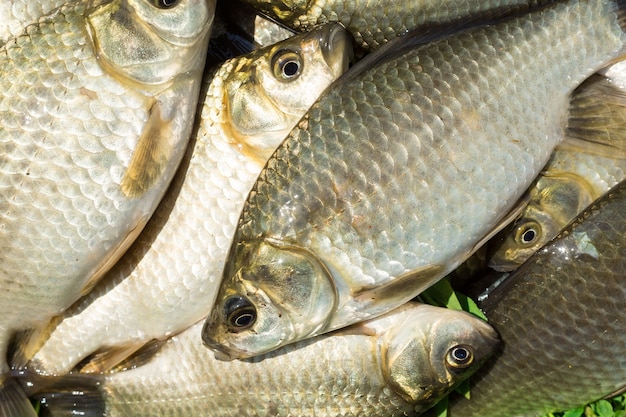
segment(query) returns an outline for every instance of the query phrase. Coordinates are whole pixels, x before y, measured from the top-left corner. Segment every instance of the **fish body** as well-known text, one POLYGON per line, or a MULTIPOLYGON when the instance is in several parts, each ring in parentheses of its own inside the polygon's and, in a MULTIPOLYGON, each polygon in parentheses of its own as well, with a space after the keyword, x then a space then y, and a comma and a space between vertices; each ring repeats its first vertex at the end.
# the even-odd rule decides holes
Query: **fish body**
POLYGON ((489 266, 498 271, 511 271, 518 267, 534 253, 553 238, 586 207, 626 177, 626 123, 626 96, 617 83, 620 79, 612 79, 598 74, 590 78, 577 90, 570 106, 570 119, 574 125, 567 128, 565 141, 556 148, 548 163, 529 191, 529 203, 513 224, 502 231, 501 241, 497 241, 489 260, 489 266), (598 118, 575 117, 592 104, 598 107, 598 118))
POLYGON ((502 338, 504 346, 471 381, 471 401, 460 399, 452 403, 448 415, 452 417, 490 417, 537 416, 578 407, 613 394, 626 387, 626 340, 624 336, 626 291, 626 183, 622 182, 588 208, 560 233, 558 237, 542 248, 478 303, 502 338))
POLYGON ((77 375, 76 391, 67 386, 59 393, 49 387, 40 395, 55 416, 60 415, 59 408, 67 407, 79 415, 87 406, 91 410, 102 410, 106 416, 248 416, 402 416, 419 414, 451 390, 454 385, 471 374, 498 345, 497 336, 487 323, 467 313, 411 302, 390 314, 339 332, 288 346, 269 354, 245 361, 220 361, 203 345, 199 336, 202 322, 169 340, 147 363, 136 368, 107 375, 100 379, 96 394, 90 390, 89 375, 77 375), (85 394, 74 397, 72 391, 85 394))
POLYGON ((471 16, 499 13, 509 13, 541 3, 546 1, 510 0, 503 0, 472 2, 461 0, 430 1, 396 0, 271 0, 243 0, 248 4, 267 14, 274 19, 297 31, 306 31, 318 24, 330 22, 341 22, 354 37, 356 44, 366 50, 373 50, 414 28, 443 24, 451 25, 455 22, 471 16))
POLYGON ((202 333, 206 345, 231 357, 248 357, 384 313, 414 297, 463 262, 500 223, 542 169, 556 145, 562 140, 570 92, 600 67, 622 55, 625 37, 617 17, 622 15, 613 2, 567 1, 494 25, 475 28, 424 44, 413 38, 402 39, 357 64, 312 107, 269 160, 244 205, 216 303, 202 333))
MULTIPOLYGON (((109 268, 141 230, 156 207, 182 158, 191 133, 214 6, 214 1, 181 0, 169 8, 158 7, 159 3, 142 0, 69 2, 0 47, 0 184, 0 356, 6 357, 7 344, 15 331, 36 326, 62 311, 78 298, 109 268)), ((9 370, 4 358, 0 363, 0 372, 9 370)))
POLYGON ((206 93, 200 114, 194 147, 190 148, 187 160, 152 218, 136 242, 96 288, 80 303, 68 311, 64 319, 35 353, 29 368, 52 374, 65 373, 87 355, 104 350, 136 348, 152 339, 160 339, 179 332, 207 315, 216 292, 237 220, 246 196, 270 154, 326 87, 346 70, 352 51, 351 38, 339 24, 328 24, 285 41, 228 61, 205 80, 206 93), (298 66, 297 74, 285 75, 284 66, 298 66))
POLYGON ((8 40, 22 33, 28 24, 36 23, 39 18, 44 16, 54 9, 69 1, 67 0, 7 0, 0 3, 0 16, 2 16, 0 23, 0 46, 8 40))

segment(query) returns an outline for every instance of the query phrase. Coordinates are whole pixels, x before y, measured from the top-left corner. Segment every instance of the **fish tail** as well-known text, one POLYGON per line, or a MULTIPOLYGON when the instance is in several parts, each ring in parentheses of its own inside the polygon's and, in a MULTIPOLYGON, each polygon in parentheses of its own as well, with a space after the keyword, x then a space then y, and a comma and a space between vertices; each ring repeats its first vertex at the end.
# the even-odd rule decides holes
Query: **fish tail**
POLYGON ((21 373, 18 377, 28 384, 32 393, 30 397, 40 405, 39 416, 44 417, 71 417, 75 416, 94 417, 106 417, 105 402, 101 388, 103 377, 99 375, 83 374, 56 376, 43 376, 26 371, 21 373))
POLYGON ((19 382, 8 375, 0 376, 0 417, 38 417, 33 406, 19 382))

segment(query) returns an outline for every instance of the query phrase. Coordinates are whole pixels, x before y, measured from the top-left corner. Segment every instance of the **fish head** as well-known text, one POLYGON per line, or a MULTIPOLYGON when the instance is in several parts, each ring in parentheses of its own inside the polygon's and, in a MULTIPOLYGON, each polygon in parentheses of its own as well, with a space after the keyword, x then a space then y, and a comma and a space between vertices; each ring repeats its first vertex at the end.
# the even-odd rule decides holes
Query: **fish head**
POLYGON ((410 402, 427 408, 445 396, 457 383, 471 375, 500 344, 499 338, 494 329, 482 320, 465 312, 426 305, 422 305, 418 313, 408 316, 401 325, 396 325, 383 335, 381 342, 382 371, 386 380, 397 393, 410 402))
POLYGON ((244 257, 245 261, 235 263, 244 266, 234 271, 227 265, 214 307, 202 330, 202 339, 208 347, 230 358, 246 358, 269 352, 294 341, 304 339, 322 331, 336 307, 337 297, 336 290, 329 273, 323 265, 312 253, 299 247, 286 245, 278 241, 266 238, 253 245, 240 244, 235 258, 244 257))
POLYGON ((534 192, 528 205, 521 214, 520 218, 511 225, 503 230, 501 240, 494 240, 500 242, 490 258, 489 266, 498 271, 507 272, 516 269, 560 232, 573 218, 596 198, 587 181, 575 175, 568 175, 549 173, 543 173, 544 177, 537 183, 541 188, 534 192))
POLYGON ((102 67, 110 74, 127 82, 140 84, 144 86, 160 86, 159 91, 163 89, 163 84, 167 84, 181 74, 203 72, 210 31, 214 18, 215 0, 112 0, 93 8, 87 15, 88 30, 102 67))
POLYGON ((339 24, 327 24, 318 27, 307 33, 294 36, 267 48, 263 48, 241 60, 230 74, 226 85, 224 101, 228 110, 226 124, 230 134, 244 148, 261 157, 265 161, 327 87, 347 70, 353 52, 350 34, 339 24))

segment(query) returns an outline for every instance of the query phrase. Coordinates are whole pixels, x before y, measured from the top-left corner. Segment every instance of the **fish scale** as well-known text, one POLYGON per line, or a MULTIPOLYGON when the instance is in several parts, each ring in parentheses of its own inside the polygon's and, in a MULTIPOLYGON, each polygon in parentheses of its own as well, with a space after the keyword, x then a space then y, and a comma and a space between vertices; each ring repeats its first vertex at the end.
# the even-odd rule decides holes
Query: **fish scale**
POLYGON ((148 224, 134 244, 89 295, 67 311, 62 322, 41 340, 42 346, 24 347, 26 359, 33 359, 28 368, 44 373, 61 374, 69 371, 84 358, 96 352, 115 352, 120 349, 137 348, 152 339, 160 339, 179 332, 207 315, 211 306, 206 302, 214 297, 223 265, 245 197, 273 148, 280 142, 319 94, 335 79, 347 69, 349 57, 352 52, 349 36, 339 24, 328 24, 307 33, 228 61, 215 70, 205 79, 203 100, 193 146, 189 149, 183 166, 148 224), (288 80, 283 80, 273 63, 283 57, 297 52, 298 76, 288 80), (242 100, 260 105, 244 113, 239 106, 242 100), (277 115, 276 119, 268 121, 268 114, 277 115), (245 133, 239 128, 243 123, 246 128, 245 133))
MULTIPOLYGON (((158 4, 142 0, 77 0, 68 2, 51 14, 42 17, 0 47, 0 187, 0 358, 0 372, 8 371, 5 357, 8 343, 14 332, 41 325, 75 301, 117 260, 147 222, 172 178, 183 155, 190 136, 215 3, 211 0, 181 0, 171 9, 159 9, 158 4), (115 53, 121 35, 130 43, 122 57, 115 53), (143 48, 161 52, 158 56, 144 57, 143 48), (127 27, 134 28, 128 36, 122 29, 127 27), (107 16, 106 26, 102 24, 102 15, 107 16), (170 22, 182 27, 169 27, 170 22)), ((0 416, 12 408, 14 398, 6 398, 3 386, 0 392, 0 416)))
POLYGON ((471 29, 421 45, 419 34, 400 40, 370 59, 365 58, 312 107, 268 162, 244 206, 217 300, 204 330, 203 339, 212 348, 234 357, 246 357, 272 350, 278 346, 353 323, 380 314, 412 298, 460 264, 503 219, 543 167, 563 135, 570 92, 596 70, 622 55, 626 37, 618 22, 615 2, 567 1, 493 25, 471 29), (292 279, 303 293, 297 303, 283 303, 280 295, 288 291, 292 279), (240 326, 234 322, 241 313, 251 320, 240 326), (594 20, 594 26, 580 23, 594 20))
POLYGON ((626 261, 624 239, 626 228, 626 182, 622 182, 584 211, 553 240, 507 277, 503 284, 490 291, 479 304, 503 339, 503 348, 471 379, 471 401, 457 398, 451 404, 448 415, 452 417, 485 417, 540 416, 552 412, 575 408, 615 393, 626 386, 626 339, 624 335, 626 291, 624 284, 626 261))
POLYGON ((349 330, 298 343, 275 352, 245 361, 220 361, 205 347, 198 336, 202 326, 201 322, 168 340, 156 354, 149 356, 142 366, 134 367, 131 360, 128 370, 99 375, 74 374, 59 378, 53 385, 34 383, 44 388, 35 397, 43 398, 42 407, 50 409, 51 415, 124 416, 269 416, 370 416, 384 417, 418 415, 430 406, 476 369, 499 343, 496 335, 487 323, 467 313, 415 303, 410 303, 382 317, 356 326, 349 330), (459 345, 466 349, 474 360, 457 367, 448 354, 459 345))

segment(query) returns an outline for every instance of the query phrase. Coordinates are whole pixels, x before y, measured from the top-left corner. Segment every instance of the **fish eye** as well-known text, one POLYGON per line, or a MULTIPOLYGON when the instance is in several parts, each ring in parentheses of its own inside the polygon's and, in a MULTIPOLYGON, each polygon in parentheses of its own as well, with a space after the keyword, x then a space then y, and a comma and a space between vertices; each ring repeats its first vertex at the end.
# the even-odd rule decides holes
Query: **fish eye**
POLYGON ((224 317, 225 315, 227 325, 234 331, 239 331, 244 330, 253 325, 256 320, 257 313, 255 308, 249 300, 240 296, 232 296, 225 301, 224 306, 224 317))
POLYGON ((520 244, 526 246, 533 244, 539 236, 540 230, 540 226, 535 222, 530 222, 523 225, 518 228, 516 234, 516 241, 520 244))
POLYGON ((273 72, 275 77, 281 80, 288 81, 298 78, 301 73, 302 65, 302 61, 300 55, 293 51, 289 50, 282 50, 275 54, 272 62, 273 72))
POLYGON ((467 367, 471 365, 473 361, 473 354, 470 348, 460 345, 458 345, 451 348, 448 352, 446 358, 446 362, 450 367, 459 369, 467 367))
POLYGON ((153 4, 158 8, 163 9, 167 9, 176 6, 179 1, 180 0, 153 0, 153 4))

